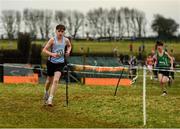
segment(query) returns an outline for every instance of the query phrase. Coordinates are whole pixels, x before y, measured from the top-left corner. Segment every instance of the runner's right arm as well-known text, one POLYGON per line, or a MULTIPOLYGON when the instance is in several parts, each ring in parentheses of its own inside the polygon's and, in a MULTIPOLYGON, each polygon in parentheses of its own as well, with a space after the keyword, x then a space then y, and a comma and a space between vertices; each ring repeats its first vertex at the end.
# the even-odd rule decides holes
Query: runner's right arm
POLYGON ((52 47, 52 46, 54 42, 54 38, 51 38, 47 43, 43 49, 42 52, 48 55, 49 56, 56 57, 60 56, 56 53, 53 53, 48 50, 52 47))

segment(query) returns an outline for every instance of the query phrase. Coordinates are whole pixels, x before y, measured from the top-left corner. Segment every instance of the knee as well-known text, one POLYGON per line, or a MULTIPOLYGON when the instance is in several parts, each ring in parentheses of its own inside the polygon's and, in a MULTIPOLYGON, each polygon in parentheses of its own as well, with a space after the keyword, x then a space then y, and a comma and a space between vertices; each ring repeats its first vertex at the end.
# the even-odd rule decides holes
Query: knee
POLYGON ((164 78, 161 80, 161 84, 163 84, 169 81, 168 78, 164 78))
POLYGON ((46 84, 51 84, 51 82, 48 78, 46 81, 46 84))
POLYGON ((164 84, 163 80, 161 80, 160 83, 162 86, 164 84))
POLYGON ((55 80, 54 79, 53 84, 57 85, 58 84, 58 80, 55 80))

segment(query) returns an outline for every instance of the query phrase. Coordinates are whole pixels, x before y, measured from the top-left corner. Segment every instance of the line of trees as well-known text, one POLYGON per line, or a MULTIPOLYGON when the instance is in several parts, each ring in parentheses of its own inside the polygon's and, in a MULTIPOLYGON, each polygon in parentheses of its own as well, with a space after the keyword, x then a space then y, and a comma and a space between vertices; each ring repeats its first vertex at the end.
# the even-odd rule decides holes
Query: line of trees
MULTIPOLYGON (((53 12, 52 10, 28 9, 24 9, 22 12, 14 10, 3 10, 1 13, 1 18, 2 24, 8 38, 11 39, 15 38, 17 34, 21 31, 29 32, 32 38, 36 39, 39 34, 41 39, 48 39, 50 34, 51 36, 54 31, 55 25, 58 24, 63 24, 66 26, 68 35, 72 36, 73 38, 77 38, 81 37, 85 38, 93 37, 91 38, 100 37, 118 37, 120 38, 124 36, 129 37, 136 37, 140 38, 146 36, 146 28, 147 22, 146 17, 144 12, 136 9, 130 9, 126 7, 118 9, 112 8, 110 10, 101 8, 90 10, 85 14, 81 12, 77 11, 66 10, 66 11, 57 10, 53 12)), ((179 25, 172 19, 166 19, 162 16, 158 15, 155 18, 151 27, 159 35, 161 32, 161 36, 165 31, 172 36, 176 32, 179 25), (166 30, 162 30, 161 26, 160 26, 162 22, 167 23, 161 20, 170 21, 162 27, 167 25, 166 30), (161 22, 157 22, 159 19, 161 22)))

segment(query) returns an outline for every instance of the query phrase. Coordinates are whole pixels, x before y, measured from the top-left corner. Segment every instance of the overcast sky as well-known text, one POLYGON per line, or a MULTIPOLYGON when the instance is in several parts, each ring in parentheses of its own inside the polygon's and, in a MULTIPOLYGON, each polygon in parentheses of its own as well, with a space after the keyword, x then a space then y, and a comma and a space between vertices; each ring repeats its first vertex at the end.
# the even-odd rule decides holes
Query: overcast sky
POLYGON ((148 26, 150 26, 151 22, 153 19, 154 14, 161 14, 165 17, 174 19, 179 25, 180 23, 180 0, 0 0, 0 11, 3 10, 8 9, 23 10, 24 8, 41 9, 63 10, 77 10, 81 11, 85 13, 91 9, 97 8, 100 7, 109 9, 113 7, 117 8, 124 7, 135 8, 144 11, 146 15, 146 17, 148 21, 148 26))

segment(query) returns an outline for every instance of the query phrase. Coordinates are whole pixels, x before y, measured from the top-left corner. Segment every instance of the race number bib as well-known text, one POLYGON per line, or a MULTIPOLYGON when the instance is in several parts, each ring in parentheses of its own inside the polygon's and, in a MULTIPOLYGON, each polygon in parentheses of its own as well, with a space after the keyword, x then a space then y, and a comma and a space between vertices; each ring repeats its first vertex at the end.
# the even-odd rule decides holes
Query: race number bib
POLYGON ((60 56, 63 56, 64 54, 64 50, 63 49, 59 49, 56 53, 60 56))

